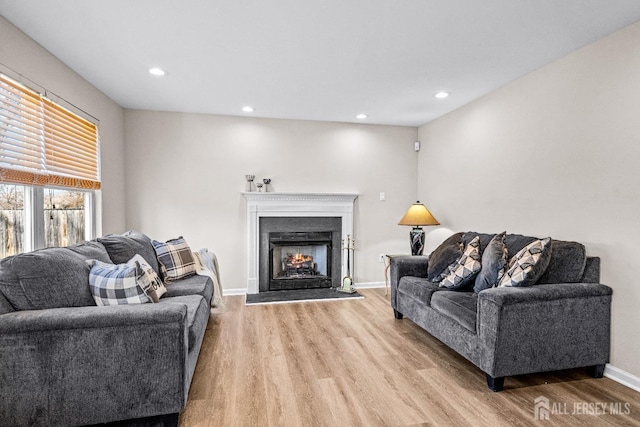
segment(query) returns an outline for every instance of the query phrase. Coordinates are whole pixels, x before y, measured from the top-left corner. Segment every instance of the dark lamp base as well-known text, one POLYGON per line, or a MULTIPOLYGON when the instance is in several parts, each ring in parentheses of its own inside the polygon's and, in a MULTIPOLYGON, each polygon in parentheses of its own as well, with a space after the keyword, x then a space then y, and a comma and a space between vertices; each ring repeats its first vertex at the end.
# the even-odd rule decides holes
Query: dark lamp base
POLYGON ((411 251, 412 255, 421 255, 423 254, 425 238, 425 234, 424 230, 420 227, 414 227, 410 232, 410 237, 411 251))

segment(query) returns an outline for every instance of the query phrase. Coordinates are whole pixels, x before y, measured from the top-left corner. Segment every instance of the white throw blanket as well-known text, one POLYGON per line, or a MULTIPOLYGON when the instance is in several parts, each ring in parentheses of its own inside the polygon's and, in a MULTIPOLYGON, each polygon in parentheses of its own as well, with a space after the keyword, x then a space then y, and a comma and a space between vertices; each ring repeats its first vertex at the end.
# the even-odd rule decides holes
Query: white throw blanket
POLYGON ((216 255, 205 248, 193 253, 196 264, 196 274, 209 277, 213 283, 213 295, 211 299, 211 307, 223 307, 223 293, 219 273, 219 268, 216 255))

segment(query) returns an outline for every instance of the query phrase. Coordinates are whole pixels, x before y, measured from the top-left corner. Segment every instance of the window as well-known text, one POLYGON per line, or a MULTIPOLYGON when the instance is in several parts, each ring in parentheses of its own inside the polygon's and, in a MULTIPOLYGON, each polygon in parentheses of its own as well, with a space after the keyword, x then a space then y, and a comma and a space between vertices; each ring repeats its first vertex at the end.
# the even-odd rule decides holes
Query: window
POLYGON ((0 183, 0 243, 0 258, 22 252, 24 251, 24 187, 15 185, 7 185, 0 183))
POLYGON ((96 125, 55 103, 46 97, 0 74, 0 233, 0 257, 43 247, 69 245, 92 238, 95 233, 93 203, 96 191, 100 189, 98 129, 96 125))

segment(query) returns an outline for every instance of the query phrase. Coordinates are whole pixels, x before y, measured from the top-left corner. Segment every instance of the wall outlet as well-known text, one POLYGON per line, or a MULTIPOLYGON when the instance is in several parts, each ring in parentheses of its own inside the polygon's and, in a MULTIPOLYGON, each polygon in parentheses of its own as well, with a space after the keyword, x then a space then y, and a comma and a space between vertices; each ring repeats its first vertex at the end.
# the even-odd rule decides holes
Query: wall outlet
POLYGON ((379 254, 379 261, 380 263, 384 263, 385 261, 385 254, 379 254))

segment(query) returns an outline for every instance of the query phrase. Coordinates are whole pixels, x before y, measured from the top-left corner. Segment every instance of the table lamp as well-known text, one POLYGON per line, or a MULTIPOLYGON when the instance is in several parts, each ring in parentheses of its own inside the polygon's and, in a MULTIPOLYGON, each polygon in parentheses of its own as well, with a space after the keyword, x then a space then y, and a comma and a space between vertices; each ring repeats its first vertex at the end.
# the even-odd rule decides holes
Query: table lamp
POLYGON ((414 226, 410 233, 410 239, 412 255, 422 255, 424 247, 425 237, 425 233, 421 226, 439 225, 440 224, 426 207, 426 206, 418 201, 412 205, 399 222, 398 225, 414 226))

